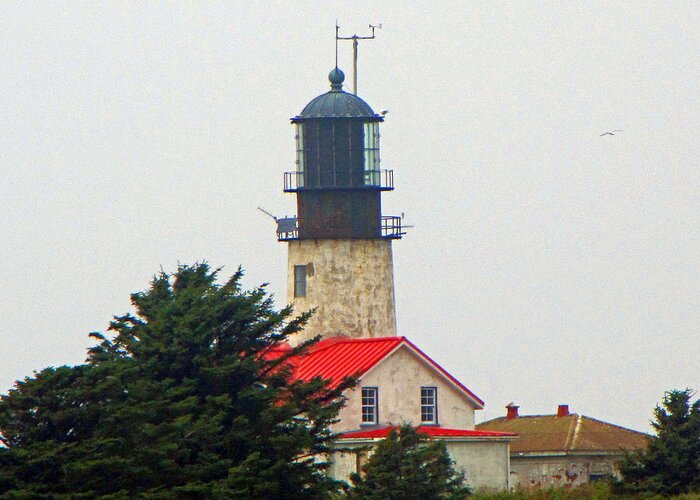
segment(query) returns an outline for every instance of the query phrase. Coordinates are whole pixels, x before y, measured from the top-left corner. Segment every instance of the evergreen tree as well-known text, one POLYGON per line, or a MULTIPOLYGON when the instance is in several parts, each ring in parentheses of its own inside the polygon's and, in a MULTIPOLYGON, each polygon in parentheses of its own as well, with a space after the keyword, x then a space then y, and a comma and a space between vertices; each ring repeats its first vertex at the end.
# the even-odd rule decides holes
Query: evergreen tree
POLYGON ((443 441, 429 441, 426 436, 409 425, 403 425, 398 429, 392 429, 386 438, 377 444, 369 458, 362 468, 362 475, 355 473, 350 476, 354 487, 350 489, 348 496, 352 499, 375 500, 428 500, 446 498, 461 498, 469 494, 469 488, 463 485, 464 475, 455 470, 443 441))
POLYGON ((622 490, 636 492, 647 492, 668 495, 700 491, 700 399, 690 403, 693 393, 690 389, 666 391, 661 405, 654 409, 654 419, 651 423, 657 434, 652 440, 648 448, 628 455, 621 465, 621 470, 623 477, 622 490))
POLYGON ((0 440, 8 449, 0 449, 0 492, 10 496, 92 498, 97 496, 172 498, 320 498, 336 490, 339 484, 323 474, 328 465, 319 459, 328 449, 332 435, 328 429, 344 402, 341 392, 351 385, 350 380, 331 391, 320 378, 308 382, 290 381, 289 358, 304 350, 308 344, 289 350, 274 349, 302 327, 308 315, 292 318, 290 307, 277 312, 263 287, 246 292, 240 288, 241 270, 223 284, 216 284, 217 273, 204 264, 182 266, 171 276, 163 272, 155 276, 148 291, 131 295, 135 313, 113 318, 107 335, 91 334, 99 343, 90 350, 86 364, 72 367, 47 368, 17 383, 11 391, 0 399, 0 440))

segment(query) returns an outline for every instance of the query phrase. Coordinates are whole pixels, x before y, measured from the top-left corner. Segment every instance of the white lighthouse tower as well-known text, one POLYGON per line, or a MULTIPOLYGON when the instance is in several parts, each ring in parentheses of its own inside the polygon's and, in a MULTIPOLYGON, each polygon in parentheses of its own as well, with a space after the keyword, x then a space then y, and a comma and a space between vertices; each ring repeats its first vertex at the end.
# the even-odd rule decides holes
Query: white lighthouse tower
POLYGON ((392 249, 392 241, 402 237, 401 217, 381 215, 381 192, 393 190, 393 171, 380 169, 379 128, 384 116, 376 114, 365 101, 342 89, 345 74, 336 67, 329 74, 331 90, 310 101, 298 116, 291 119, 296 128, 296 171, 284 173, 284 192, 296 193, 298 217, 278 220, 277 238, 288 243, 288 298, 297 313, 314 309, 314 314, 304 331, 293 341, 298 342, 317 335, 324 337, 344 336, 360 338, 396 336, 396 325, 392 249))

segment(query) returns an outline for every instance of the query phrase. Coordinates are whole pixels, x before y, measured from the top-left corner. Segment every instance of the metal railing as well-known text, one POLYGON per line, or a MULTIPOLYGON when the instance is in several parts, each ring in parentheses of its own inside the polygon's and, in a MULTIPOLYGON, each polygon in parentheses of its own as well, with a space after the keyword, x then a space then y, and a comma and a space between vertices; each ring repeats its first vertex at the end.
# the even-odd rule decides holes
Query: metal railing
POLYGON ((304 183, 303 175, 303 171, 293 171, 289 172, 284 172, 284 192, 292 192, 296 191, 302 187, 304 183))
POLYGON ((303 189, 331 189, 346 188, 350 189, 357 188, 378 188, 381 190, 394 190, 394 181, 393 170, 381 169, 383 170, 368 170, 364 171, 364 183, 361 185, 343 185, 339 186, 331 185, 305 185, 304 171, 293 171, 284 173, 284 192, 294 192, 303 189))
POLYGON ((400 239, 404 233, 402 229, 402 221, 401 217, 397 216, 381 216, 381 238, 387 238, 400 239))
MULTIPOLYGON (((381 216, 380 227, 380 238, 399 239, 405 234, 402 227, 402 219, 398 216, 381 216)), ((284 241, 297 240, 299 236, 298 218, 287 217, 278 219, 277 234, 279 241, 284 241)))
POLYGON ((298 239, 298 219, 295 217, 286 217, 277 219, 277 231, 278 241, 283 241, 294 240, 298 239))
POLYGON ((382 169, 380 170, 367 170, 364 172, 365 176, 365 186, 378 187, 383 190, 390 190, 394 189, 394 181, 393 170, 382 169))

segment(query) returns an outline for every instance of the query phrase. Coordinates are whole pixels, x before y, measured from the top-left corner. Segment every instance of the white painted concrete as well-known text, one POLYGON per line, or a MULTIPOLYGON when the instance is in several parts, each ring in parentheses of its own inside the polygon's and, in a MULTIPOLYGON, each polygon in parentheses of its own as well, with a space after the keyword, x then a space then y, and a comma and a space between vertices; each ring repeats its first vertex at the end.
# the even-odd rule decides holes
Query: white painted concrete
POLYGON ((479 441, 474 440, 454 441, 447 441, 447 449, 457 468, 461 469, 465 474, 465 482, 476 490, 492 490, 503 491, 509 489, 509 441, 496 441, 491 439, 479 441))
POLYGON ((374 368, 364 375, 354 390, 346 393, 348 400, 345 407, 340 411, 340 421, 332 428, 336 432, 344 432, 361 428, 361 386, 378 387, 379 424, 383 426, 391 424, 398 425, 405 422, 417 426, 421 424, 420 403, 420 387, 436 387, 438 396, 438 424, 443 427, 474 430, 476 404, 465 396, 433 368, 425 363, 408 346, 402 346, 379 363, 374 368))
MULTIPOLYGON (((482 491, 507 491, 509 487, 509 441, 490 438, 444 438, 449 455, 454 462, 454 468, 465 473, 465 483, 475 490, 482 491)), ((376 444, 376 440, 358 440, 352 443, 339 443, 336 452, 332 453, 329 459, 330 464, 329 473, 334 478, 349 482, 350 474, 359 470, 371 452, 357 450, 362 450, 376 444)))
POLYGON ((315 309, 315 313, 304 330, 290 342, 297 343, 318 335, 326 338, 340 335, 358 338, 396 336, 395 300, 393 274, 392 242, 388 239, 355 239, 325 240, 297 240, 288 242, 288 268, 287 301, 293 304, 296 313, 315 309), (307 265, 306 297, 294 297, 294 265, 307 265))

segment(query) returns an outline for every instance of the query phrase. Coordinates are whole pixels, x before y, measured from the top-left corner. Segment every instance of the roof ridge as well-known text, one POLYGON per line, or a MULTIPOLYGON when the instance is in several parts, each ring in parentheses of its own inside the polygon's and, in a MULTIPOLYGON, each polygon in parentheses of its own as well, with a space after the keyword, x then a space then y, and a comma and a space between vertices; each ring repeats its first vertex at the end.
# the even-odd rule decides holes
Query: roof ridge
POLYGON ((303 351, 298 353, 297 356, 305 357, 327 350, 340 342, 337 341, 343 337, 332 337, 330 338, 322 339, 318 341, 307 346, 303 351))
POLYGON ((361 343, 371 341, 405 340, 405 337, 386 337, 364 338, 344 337, 341 336, 337 337, 332 337, 320 340, 320 341, 314 344, 310 345, 308 349, 300 354, 303 356, 307 356, 312 354, 321 352, 343 343, 361 343))
POLYGON ((571 445, 573 440, 573 436, 576 426, 576 420, 578 419, 574 419, 574 421, 570 422, 568 428, 566 432, 566 436, 563 447, 567 451, 571 449, 571 445))
POLYGON ((619 425, 597 419, 589 416, 581 415, 582 418, 585 419, 608 426, 612 427, 626 431, 635 433, 647 436, 650 436, 650 434, 632 429, 619 425))
MULTIPOLYGON (((524 419, 539 418, 549 418, 547 417, 556 418, 577 417, 580 415, 576 413, 571 413, 565 416, 559 416, 555 414, 537 415, 519 415, 509 421, 515 421, 524 419)), ((506 416, 501 416, 492 419, 481 422, 476 425, 481 425, 499 420, 508 420, 506 416)))
POLYGON ((361 337, 342 337, 332 337, 324 340, 328 341, 333 340, 337 342, 370 342, 377 341, 400 340, 405 340, 405 337, 401 336, 370 337, 365 338, 361 337))
POLYGON ((581 431, 583 419, 582 415, 577 415, 576 421, 574 429, 571 443, 570 448, 572 451, 576 448, 581 431))

